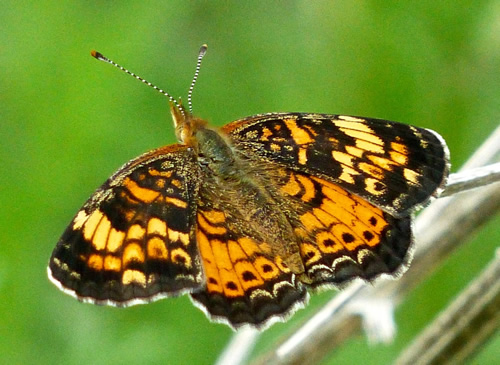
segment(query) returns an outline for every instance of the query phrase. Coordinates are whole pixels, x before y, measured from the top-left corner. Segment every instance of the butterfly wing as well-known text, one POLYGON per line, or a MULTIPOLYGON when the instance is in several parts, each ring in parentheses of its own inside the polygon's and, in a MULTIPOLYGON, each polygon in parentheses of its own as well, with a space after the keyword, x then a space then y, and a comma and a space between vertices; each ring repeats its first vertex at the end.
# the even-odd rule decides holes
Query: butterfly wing
POLYGON ((235 145, 244 150, 246 149, 263 158, 294 170, 317 176, 334 183, 368 201, 395 216, 407 216, 414 208, 424 204, 443 187, 448 174, 448 150, 442 138, 433 131, 403 124, 382 120, 334 115, 291 113, 277 113, 258 115, 233 122, 223 127, 223 131, 230 135, 235 145))
POLYGON ((220 209, 219 201, 208 199, 206 195, 204 200, 197 213, 197 239, 206 278, 206 288, 190 294, 195 303, 213 320, 226 323, 235 328, 250 324, 258 328, 264 328, 275 320, 282 320, 304 304, 308 297, 306 290, 292 272, 283 263, 282 258, 272 254, 269 244, 244 232, 245 221, 234 217, 229 209, 220 209))
POLYGON ((383 274, 396 275, 404 270, 409 259, 408 252, 412 243, 411 216, 396 218, 362 198, 349 192, 341 187, 322 178, 286 169, 284 169, 278 180, 279 192, 283 211, 288 212, 289 219, 299 243, 300 252, 308 280, 307 284, 315 288, 327 286, 341 287, 354 278, 370 281, 383 274))
POLYGON ((198 288, 204 280, 195 238, 195 217, 198 186, 195 160, 192 151, 181 145, 173 145, 150 152, 128 163, 110 178, 102 187, 98 189, 79 211, 58 242, 49 263, 49 278, 64 291, 86 302, 124 306, 151 300, 170 295, 175 295, 198 288))

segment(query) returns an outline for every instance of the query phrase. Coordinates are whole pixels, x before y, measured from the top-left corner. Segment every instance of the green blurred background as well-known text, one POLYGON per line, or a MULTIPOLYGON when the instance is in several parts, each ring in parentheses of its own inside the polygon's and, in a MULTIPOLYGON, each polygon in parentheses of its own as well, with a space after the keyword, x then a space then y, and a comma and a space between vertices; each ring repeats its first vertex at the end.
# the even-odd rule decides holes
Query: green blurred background
MULTIPOLYGON (((46 278, 46 263, 61 233, 88 196, 121 164, 147 150, 175 141, 166 98, 116 70, 89 57, 90 49, 97 50, 176 96, 186 96, 200 45, 207 42, 209 49, 194 96, 194 113, 218 125, 252 114, 276 111, 298 111, 358 115, 406 122, 439 131, 448 140, 454 172, 497 126, 500 113, 500 3, 496 1, 289 1, 278 2, 180 1, 3 1, 0 7, 0 88, 1 228, 4 233, 0 249, 0 363, 76 364, 143 363, 209 364, 215 361, 233 333, 227 326, 210 323, 186 296, 126 309, 98 307, 80 303, 56 289, 46 278)), ((328 364, 388 364, 440 309, 489 262, 500 239, 498 216, 479 231, 475 240, 453 254, 443 267, 410 295, 397 311, 398 334, 393 344, 369 346, 363 336, 353 339, 324 362, 328 364)), ((265 350, 281 335, 335 294, 327 292, 313 296, 310 305, 285 324, 277 324, 265 332, 257 345, 256 354, 265 350)), ((499 358, 500 338, 498 334, 479 354, 473 363, 494 364, 499 358)))

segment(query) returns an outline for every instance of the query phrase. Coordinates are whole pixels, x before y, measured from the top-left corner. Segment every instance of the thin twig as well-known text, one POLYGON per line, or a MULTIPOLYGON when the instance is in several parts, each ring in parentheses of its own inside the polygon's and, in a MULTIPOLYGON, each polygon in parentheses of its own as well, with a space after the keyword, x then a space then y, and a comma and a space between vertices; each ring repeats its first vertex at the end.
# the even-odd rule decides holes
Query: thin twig
POLYGON ((433 321, 401 355, 394 364, 402 365, 451 364, 464 363, 487 339, 491 337, 500 326, 500 250, 488 266, 437 318, 433 321))
POLYGON ((260 333, 258 330, 248 327, 244 327, 238 330, 238 335, 233 336, 230 342, 226 347, 226 348, 217 360, 216 365, 239 364, 244 362, 248 357, 250 352, 258 339, 260 333))
POLYGON ((499 182, 500 180, 500 162, 494 164, 466 170, 466 171, 450 175, 450 176, 445 189, 440 196, 441 198, 452 195, 472 189, 485 186, 489 184, 499 182))

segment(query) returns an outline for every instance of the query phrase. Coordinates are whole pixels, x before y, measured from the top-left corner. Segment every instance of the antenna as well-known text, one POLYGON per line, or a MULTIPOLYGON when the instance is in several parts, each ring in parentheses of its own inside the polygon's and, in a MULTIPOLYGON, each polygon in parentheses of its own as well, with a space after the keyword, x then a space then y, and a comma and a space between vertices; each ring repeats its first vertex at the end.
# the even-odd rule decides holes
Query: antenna
MULTIPOLYGON (((109 59, 100 53, 94 50, 91 51, 91 56, 101 61, 106 62, 116 67, 154 89, 167 97, 180 111, 184 116, 184 110, 174 98, 169 94, 165 91, 159 88, 148 81, 144 79, 132 72, 126 69, 115 62, 109 59)), ((190 90, 190 92, 193 86, 199 71, 199 66, 201 59, 204 55, 201 55, 201 49, 199 57, 198 55, 198 60, 196 73, 190 90)), ((205 48, 206 51, 206 45, 205 48)))
POLYGON ((194 88, 195 85, 200 71, 202 59, 206 53, 208 45, 204 44, 200 48, 199 52, 195 71, 188 93, 188 107, 191 114, 192 114, 193 110, 192 109, 192 96, 194 88))

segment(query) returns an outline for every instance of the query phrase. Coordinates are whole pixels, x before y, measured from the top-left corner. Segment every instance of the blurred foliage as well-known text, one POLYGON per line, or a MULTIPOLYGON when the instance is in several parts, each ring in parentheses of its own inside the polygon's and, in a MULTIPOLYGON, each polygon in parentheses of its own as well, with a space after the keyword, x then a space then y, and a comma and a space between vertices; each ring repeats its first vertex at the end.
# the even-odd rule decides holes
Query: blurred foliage
MULTIPOLYGON (((95 49, 175 95, 186 96, 200 44, 208 42, 209 48, 194 96, 195 113, 218 125, 252 114, 275 111, 301 111, 357 115, 401 121, 435 129, 448 140, 454 172, 498 124, 500 92, 500 2, 494 1, 459 2, 455 1, 289 1, 285 2, 171 1, 103 1, 3 1, 0 7, 2 36, 0 40, 1 162, 0 220, 4 234, 0 248, 0 345, 1 363, 73 364, 144 363, 204 364, 214 362, 233 332, 225 326, 211 323, 185 296, 127 309, 106 308, 82 304, 58 291, 47 279, 45 271, 48 258, 60 234, 87 197, 121 164, 149 149, 174 142, 174 135, 165 98, 114 69, 89 57, 89 50, 95 49)), ((474 241, 454 254, 439 271, 410 295, 397 312, 398 336, 392 345, 368 346, 364 337, 355 338, 324 363, 347 364, 358 363, 387 364, 490 259, 500 239, 498 216, 489 225, 481 229, 474 241)), ((308 308, 297 313, 288 324, 277 324, 264 333, 256 348, 257 354, 270 346, 276 338, 332 296, 334 291, 313 296, 308 308)), ((491 364, 498 360, 500 340, 498 336, 478 354, 477 363, 491 364)))

